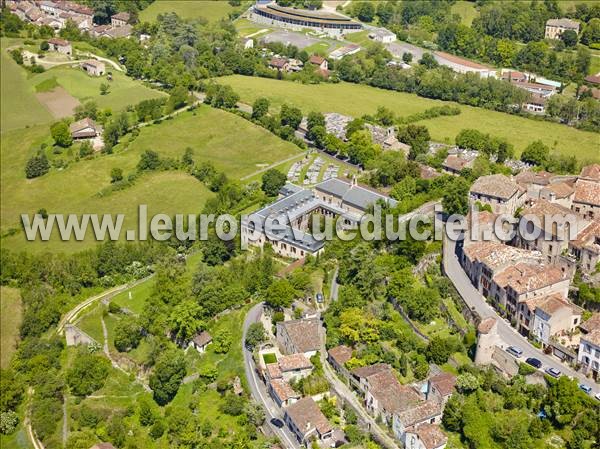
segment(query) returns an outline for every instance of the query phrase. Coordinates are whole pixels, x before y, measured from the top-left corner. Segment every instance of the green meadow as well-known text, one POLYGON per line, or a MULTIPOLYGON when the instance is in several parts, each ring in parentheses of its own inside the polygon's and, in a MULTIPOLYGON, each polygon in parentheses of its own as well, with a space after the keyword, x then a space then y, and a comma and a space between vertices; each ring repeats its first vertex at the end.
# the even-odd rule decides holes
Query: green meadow
POLYGON ((224 18, 228 18, 228 14, 235 9, 226 1, 218 0, 212 0, 208 1, 202 0, 198 1, 192 0, 158 0, 153 3, 147 8, 140 12, 139 20, 149 22, 155 21, 157 16, 169 12, 174 12, 180 17, 187 20, 202 18, 206 19, 210 22, 215 22, 224 18))
POLYGON ((292 104, 299 107, 306 113, 312 110, 324 112, 336 112, 357 117, 366 114, 374 114, 379 106, 385 106, 394 111, 397 116, 405 116, 423 111, 432 107, 448 104, 460 107, 462 114, 455 116, 445 116, 417 122, 427 126, 433 139, 442 142, 452 143, 461 129, 474 128, 486 133, 508 139, 519 153, 530 143, 535 140, 541 140, 556 151, 563 154, 576 156, 583 161, 591 160, 600 161, 600 136, 596 133, 583 131, 560 124, 530 119, 484 109, 424 98, 411 94, 374 88, 369 86, 346 83, 332 84, 306 85, 294 82, 234 75, 220 78, 219 83, 230 85, 240 95, 243 102, 251 103, 258 97, 269 97, 273 109, 277 109, 284 103, 292 104))
POLYGON ((20 224, 20 213, 33 214, 43 207, 50 213, 74 213, 125 214, 124 229, 137 229, 138 204, 147 204, 149 216, 156 213, 175 214, 199 213, 206 199, 213 195, 204 185, 186 173, 179 171, 152 172, 141 175, 131 187, 107 194, 101 193, 110 186, 110 172, 113 167, 121 168, 125 176, 134 172, 142 151, 155 150, 162 157, 180 158, 187 147, 192 147, 195 161, 210 161, 232 179, 251 174, 264 166, 300 153, 297 147, 276 137, 265 130, 235 115, 202 105, 193 112, 187 112, 160 124, 142 128, 138 139, 118 145, 112 155, 101 155, 71 163, 67 168, 61 170, 53 169, 42 177, 31 180, 25 179, 24 168, 27 160, 48 136, 48 127, 44 125, 6 132, 2 136, 1 149, 2 153, 1 184, 3 195, 1 214, 2 245, 11 249, 34 251, 75 251, 93 246, 96 242, 90 234, 84 241, 61 242, 55 234, 49 242, 26 242, 20 224))

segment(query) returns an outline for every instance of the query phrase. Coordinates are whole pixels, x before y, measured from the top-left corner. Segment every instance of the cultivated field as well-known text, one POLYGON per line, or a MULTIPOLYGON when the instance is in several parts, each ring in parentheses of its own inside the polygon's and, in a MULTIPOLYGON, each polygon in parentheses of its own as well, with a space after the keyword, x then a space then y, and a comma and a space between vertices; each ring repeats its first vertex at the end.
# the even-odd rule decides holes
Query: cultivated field
POLYGON ((110 170, 115 167, 121 168, 126 176, 134 171, 141 153, 146 150, 155 150, 163 157, 180 158, 187 147, 192 147, 195 161, 211 160, 218 169, 225 171, 229 177, 235 178, 254 173, 265 164, 270 164, 300 153, 297 147, 232 114, 202 105, 195 113, 189 112, 160 124, 143 128, 138 138, 125 149, 123 145, 116 146, 114 154, 79 161, 60 171, 54 169, 42 177, 31 180, 25 179, 24 168, 26 161, 48 134, 47 125, 3 133, 2 146, 1 186, 3 195, 1 210, 1 231, 16 233, 2 238, 2 246, 17 250, 70 252, 93 246, 95 242, 90 236, 83 242, 61 242, 56 235, 48 242, 27 242, 20 230, 20 213, 33 214, 43 207, 50 213, 125 213, 124 229, 136 229, 138 204, 148 204, 149 215, 157 213, 176 214, 200 213, 205 200, 213 194, 201 183, 189 175, 178 171, 155 172, 142 175, 132 187, 103 196, 98 194, 110 185, 110 170))
POLYGON ((292 82, 234 75, 220 78, 219 83, 231 85, 243 101, 251 104, 257 98, 263 96, 270 98, 273 107, 277 109, 284 103, 294 104, 307 113, 312 110, 327 112, 336 112, 356 116, 375 113, 378 106, 385 106, 391 109, 400 117, 423 111, 434 106, 449 104, 460 106, 461 114, 457 116, 440 117, 417 122, 427 126, 433 139, 442 142, 452 142, 462 128, 475 128, 483 132, 506 138, 513 143, 518 153, 534 140, 541 140, 562 154, 575 155, 582 160, 600 160, 600 136, 595 133, 582 131, 559 124, 533 120, 498 112, 419 97, 415 95, 379 89, 367 86, 346 83, 332 84, 306 85, 292 82))
POLYGON ((71 116, 73 115, 75 109, 80 103, 76 98, 71 95, 61 86, 57 86, 50 90, 39 92, 36 95, 37 99, 49 110, 54 118, 59 119, 71 116))
POLYGON ((21 321, 21 313, 22 311, 20 294, 18 289, 2 286, 0 289, 0 332, 1 342, 0 367, 3 369, 7 368, 13 353, 14 353, 19 334, 19 328, 21 321))
POLYGON ((153 3, 147 8, 140 13, 140 21, 146 21, 151 22, 155 20, 158 15, 168 12, 174 12, 183 19, 193 19, 204 18, 211 22, 215 22, 223 18, 227 18, 229 13, 235 9, 226 1, 218 0, 209 1, 169 0, 158 0, 153 3))

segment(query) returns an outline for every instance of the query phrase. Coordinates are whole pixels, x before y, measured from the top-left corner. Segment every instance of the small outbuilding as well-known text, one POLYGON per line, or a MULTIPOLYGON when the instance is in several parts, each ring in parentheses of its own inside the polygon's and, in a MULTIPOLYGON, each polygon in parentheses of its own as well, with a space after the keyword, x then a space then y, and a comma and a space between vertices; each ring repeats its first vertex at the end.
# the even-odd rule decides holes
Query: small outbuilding
POLYGON ((96 60, 88 60, 81 63, 81 68, 85 71, 92 76, 103 76, 106 72, 105 64, 103 62, 96 60))
POLYGON ((199 333, 189 342, 188 347, 192 347, 196 349, 200 353, 204 353, 207 347, 212 341, 212 337, 207 331, 203 331, 199 333))

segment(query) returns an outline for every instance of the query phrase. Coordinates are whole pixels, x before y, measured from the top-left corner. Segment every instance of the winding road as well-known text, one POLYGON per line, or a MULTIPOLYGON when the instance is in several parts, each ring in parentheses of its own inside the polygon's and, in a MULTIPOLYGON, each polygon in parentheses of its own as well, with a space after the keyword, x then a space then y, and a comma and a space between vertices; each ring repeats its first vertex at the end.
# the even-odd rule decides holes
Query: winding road
POLYGON ((265 386, 258 376, 256 366, 254 362, 252 351, 248 350, 245 345, 247 330, 251 324, 259 321, 263 311, 263 303, 259 303, 251 308, 246 315, 243 325, 243 334, 241 342, 245 365, 245 372, 249 388, 253 398, 262 405, 265 412, 266 418, 265 425, 268 425, 284 446, 289 449, 300 449, 300 445, 294 436, 285 425, 281 427, 275 425, 273 421, 278 420, 283 424, 283 411, 274 402, 270 397, 265 386))

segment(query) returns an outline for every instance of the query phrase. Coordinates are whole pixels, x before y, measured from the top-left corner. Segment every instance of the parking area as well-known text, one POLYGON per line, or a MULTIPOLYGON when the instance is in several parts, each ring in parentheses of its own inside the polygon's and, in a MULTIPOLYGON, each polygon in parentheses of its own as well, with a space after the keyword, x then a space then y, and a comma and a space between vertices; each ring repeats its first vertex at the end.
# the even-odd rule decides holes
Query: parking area
POLYGON ((288 45, 293 45, 299 48, 299 49, 303 49, 312 45, 317 44, 320 42, 318 39, 312 38, 303 34, 299 33, 292 32, 285 30, 275 31, 261 38, 265 43, 279 42, 288 45))

